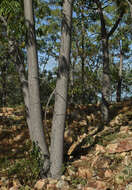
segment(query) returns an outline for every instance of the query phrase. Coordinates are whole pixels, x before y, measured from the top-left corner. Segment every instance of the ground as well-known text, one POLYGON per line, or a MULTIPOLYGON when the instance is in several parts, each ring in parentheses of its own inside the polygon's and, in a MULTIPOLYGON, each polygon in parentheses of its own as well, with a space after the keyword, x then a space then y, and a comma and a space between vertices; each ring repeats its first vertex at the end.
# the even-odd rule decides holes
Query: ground
MULTIPOLYGON (((0 189, 7 190, 5 189, 15 190, 19 189, 23 190, 37 189, 52 190, 63 189, 75 190, 73 189, 92 190, 128 190, 132 189, 132 111, 132 99, 118 103, 112 103, 110 106, 110 120, 108 124, 104 126, 101 120, 100 105, 94 105, 90 104, 86 106, 80 105, 70 105, 67 110, 67 117, 65 134, 64 155, 63 175, 60 180, 47 179, 39 180, 39 167, 36 159, 37 155, 37 151, 32 153, 31 149, 31 143, 29 137, 28 129, 25 120, 25 116, 24 107, 22 106, 14 108, 1 108, 0 113, 0 185, 0 189)), ((52 115, 52 108, 48 108, 47 113, 46 122, 43 121, 50 136, 50 131, 52 115)), ((50 140, 47 135, 47 140, 49 143, 50 140)))

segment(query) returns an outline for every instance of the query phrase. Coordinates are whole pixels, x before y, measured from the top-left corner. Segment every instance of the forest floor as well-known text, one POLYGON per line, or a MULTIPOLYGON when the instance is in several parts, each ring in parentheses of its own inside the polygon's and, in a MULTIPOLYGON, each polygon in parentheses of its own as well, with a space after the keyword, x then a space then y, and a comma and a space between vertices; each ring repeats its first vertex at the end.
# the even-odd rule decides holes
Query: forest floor
MULTIPOLYGON (((90 104, 86 106, 80 105, 69 106, 67 110, 67 115, 66 128, 64 136, 65 140, 64 149, 64 157, 65 161, 62 169, 63 175, 60 180, 46 179, 39 180, 39 166, 36 159, 37 155, 37 151, 31 152, 31 143, 29 139, 29 135, 25 120, 25 114, 24 109, 22 106, 15 108, 1 108, 0 111, 0 190, 29 190, 33 189, 56 190, 73 190, 77 189, 84 190, 128 190, 132 189, 132 99, 118 103, 114 103, 110 105, 110 120, 108 124, 104 126, 101 121, 100 105, 94 105, 90 104)), ((50 133, 52 114, 52 108, 47 109, 47 116, 45 124, 49 134, 50 133)), ((47 135, 47 141, 49 140, 47 135)))

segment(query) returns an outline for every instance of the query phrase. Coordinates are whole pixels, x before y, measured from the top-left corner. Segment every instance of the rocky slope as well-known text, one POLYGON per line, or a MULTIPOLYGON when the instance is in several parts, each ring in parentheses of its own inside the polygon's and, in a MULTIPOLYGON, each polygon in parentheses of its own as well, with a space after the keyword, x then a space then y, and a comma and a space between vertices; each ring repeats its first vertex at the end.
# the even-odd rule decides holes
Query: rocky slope
MULTIPOLYGON (((15 109, 7 108, 1 109, 0 118, 0 163, 0 189, 6 190, 7 189, 13 190, 22 189, 30 189, 59 190, 72 190, 76 189, 85 190, 128 190, 132 189, 132 115, 132 100, 130 100, 119 103, 110 104, 110 120, 107 126, 103 126, 101 120, 100 105, 93 105, 83 106, 79 105, 75 106, 69 106, 67 118, 65 134, 64 133, 65 141, 64 151, 65 153, 65 162, 63 168, 63 175, 60 180, 48 179, 43 179, 39 180, 37 170, 35 166, 36 162, 33 160, 32 164, 34 168, 30 167, 28 160, 31 145, 29 139, 28 132, 23 115, 23 109, 15 109)), ((51 110, 48 110, 46 123, 50 135, 51 117, 51 110)))

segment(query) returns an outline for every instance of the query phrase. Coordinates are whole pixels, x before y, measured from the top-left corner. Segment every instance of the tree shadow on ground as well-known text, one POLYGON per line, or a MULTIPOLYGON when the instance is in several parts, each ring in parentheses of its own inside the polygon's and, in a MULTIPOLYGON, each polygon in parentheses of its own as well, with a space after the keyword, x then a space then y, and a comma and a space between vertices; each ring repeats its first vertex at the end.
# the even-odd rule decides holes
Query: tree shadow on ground
MULTIPOLYGON (((126 113, 126 110, 131 111, 131 102, 130 100, 128 101, 120 102, 115 104, 111 104, 110 107, 110 119, 106 126, 102 124, 100 120, 100 123, 97 128, 97 129, 93 134, 89 134, 79 143, 77 145, 72 152, 70 156, 68 155, 67 154, 67 150, 70 148, 71 144, 69 145, 67 145, 64 158, 65 158, 65 161, 71 162, 75 160, 80 158, 80 156, 86 155, 94 148, 96 144, 100 144, 104 137, 108 136, 112 134, 118 133, 120 130, 121 125, 116 124, 114 127, 112 127, 110 126, 110 122, 117 116, 121 113, 121 114, 126 113)), ((132 119, 132 113, 128 115, 128 118, 129 120, 132 119)), ((124 118, 124 121, 126 125, 126 120, 124 118)), ((93 109, 92 111, 94 111, 93 109)))
POLYGON ((120 131, 120 126, 117 126, 117 127, 107 131, 102 134, 102 136, 98 135, 99 134, 101 133, 99 132, 103 132, 103 128, 96 131, 96 133, 95 133, 91 136, 92 135, 88 135, 82 140, 83 141, 79 143, 72 152, 70 156, 66 154, 64 158, 65 162, 72 162, 78 159, 80 159, 81 156, 85 156, 94 148, 96 144, 103 144, 103 138, 114 133, 116 133, 120 131))

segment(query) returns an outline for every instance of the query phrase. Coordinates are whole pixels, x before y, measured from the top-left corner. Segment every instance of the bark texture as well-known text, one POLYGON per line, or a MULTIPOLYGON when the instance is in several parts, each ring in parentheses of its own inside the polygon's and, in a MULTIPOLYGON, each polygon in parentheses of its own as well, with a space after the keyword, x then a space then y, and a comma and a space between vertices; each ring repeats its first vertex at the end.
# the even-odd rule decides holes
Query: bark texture
POLYGON ((54 112, 52 125, 51 140, 51 148, 50 157, 51 167, 50 169, 51 177, 55 178, 59 178, 61 175, 63 160, 63 147, 64 135, 65 119, 66 115, 67 97, 68 81, 69 73, 70 59, 71 39, 71 27, 72 21, 71 23, 72 17, 72 0, 64 0, 63 4, 62 17, 62 26, 61 43, 59 59, 59 65, 58 76, 56 85, 55 100, 54 112))
POLYGON ((24 0, 24 6, 25 20, 27 28, 27 52, 28 72, 28 80, 29 94, 30 114, 31 128, 32 126, 31 132, 32 134, 31 139, 40 150, 41 155, 44 160, 42 168, 42 175, 46 175, 47 171, 48 173, 49 165, 49 155, 44 134, 42 119, 41 107, 40 102, 39 86, 38 75, 38 59, 37 55, 36 44, 35 29, 34 22, 33 9, 32 0, 24 0))

